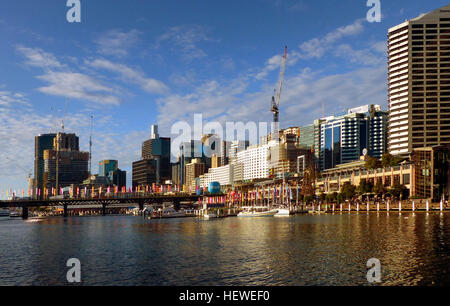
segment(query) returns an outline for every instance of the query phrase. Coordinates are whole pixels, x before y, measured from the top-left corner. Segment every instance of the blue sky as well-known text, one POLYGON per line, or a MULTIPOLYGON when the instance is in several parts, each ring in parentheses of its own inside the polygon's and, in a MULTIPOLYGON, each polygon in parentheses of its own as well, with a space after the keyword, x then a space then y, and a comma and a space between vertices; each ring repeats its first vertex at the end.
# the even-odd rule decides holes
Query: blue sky
POLYGON ((93 169, 101 159, 119 159, 119 166, 127 171, 131 180, 131 163, 139 158, 141 142, 150 136, 150 124, 159 123, 161 136, 170 136, 171 125, 178 120, 193 121, 193 113, 202 113, 206 121, 269 121, 272 117, 269 111, 270 99, 278 78, 280 60, 284 46, 288 44, 288 63, 280 113, 282 127, 304 125, 321 116, 323 105, 327 116, 357 105, 375 103, 387 108, 386 71, 386 38, 388 28, 449 3, 445 1, 382 1, 382 23, 368 23, 365 19, 368 8, 365 0, 240 0, 126 1, 82 0, 82 23, 70 23, 66 21, 67 8, 64 0, 16 1, 0 1, 0 146, 0 189, 26 189, 26 172, 33 167, 34 135, 59 129, 67 98, 68 106, 65 121, 66 131, 78 133, 82 150, 88 150, 89 118, 94 115, 93 169), (16 159, 16 163, 5 160, 7 156, 16 159))

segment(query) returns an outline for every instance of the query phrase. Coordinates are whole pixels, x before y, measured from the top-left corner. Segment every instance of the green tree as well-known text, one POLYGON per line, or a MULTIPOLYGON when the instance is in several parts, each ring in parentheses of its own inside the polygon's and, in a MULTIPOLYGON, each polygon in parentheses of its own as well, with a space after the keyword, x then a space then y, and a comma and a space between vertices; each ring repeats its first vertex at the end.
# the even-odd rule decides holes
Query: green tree
POLYGON ((336 201, 337 196, 337 192, 335 192, 327 194, 325 199, 328 203, 332 203, 336 201))
POLYGON ((372 157, 370 157, 366 160, 365 165, 365 167, 370 170, 375 169, 381 168, 382 164, 380 160, 372 157))
POLYGON ((389 193, 396 198, 400 198, 400 196, 401 194, 403 199, 404 197, 405 199, 406 195, 407 188, 403 185, 397 182, 389 189, 389 193))
POLYGON ((393 167, 399 165, 399 164, 403 159, 399 157, 394 156, 388 153, 387 153, 383 155, 381 159, 381 163, 383 167, 393 167))
POLYGON ((365 195, 363 194, 371 193, 373 189, 373 183, 369 182, 364 179, 363 178, 360 182, 360 183, 357 190, 360 195, 365 195))
POLYGON ((381 178, 379 181, 378 179, 373 189, 373 192, 378 195, 383 195, 386 191, 386 190, 382 183, 381 178))
POLYGON ((342 193, 338 193, 336 199, 337 200, 337 204, 339 204, 344 201, 344 195, 343 197, 342 193))
POLYGON ((341 193, 345 199, 349 199, 353 198, 356 193, 356 186, 355 186, 348 182, 347 182, 342 186, 341 193))

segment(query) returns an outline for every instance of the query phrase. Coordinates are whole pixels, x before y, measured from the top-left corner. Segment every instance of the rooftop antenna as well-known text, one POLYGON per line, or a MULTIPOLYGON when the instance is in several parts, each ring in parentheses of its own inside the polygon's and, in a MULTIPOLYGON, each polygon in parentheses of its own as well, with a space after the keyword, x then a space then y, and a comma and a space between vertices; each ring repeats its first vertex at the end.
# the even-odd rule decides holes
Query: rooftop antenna
POLYGON ((66 98, 66 102, 64 111, 62 121, 61 120, 62 133, 64 133, 64 122, 66 114, 68 103, 68 98, 66 98))

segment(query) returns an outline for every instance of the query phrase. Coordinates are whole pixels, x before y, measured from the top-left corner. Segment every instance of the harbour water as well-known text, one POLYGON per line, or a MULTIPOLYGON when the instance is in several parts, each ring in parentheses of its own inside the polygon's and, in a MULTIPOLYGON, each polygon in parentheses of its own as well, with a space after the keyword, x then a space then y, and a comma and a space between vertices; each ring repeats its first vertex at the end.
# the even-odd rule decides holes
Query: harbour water
POLYGON ((69 258, 78 258, 81 262, 81 285, 276 285, 369 285, 366 278, 368 258, 376 258, 381 261, 382 285, 450 285, 450 213, 391 213, 339 213, 332 215, 302 215, 284 218, 228 218, 208 221, 193 218, 150 220, 141 217, 125 216, 50 218, 36 224, 15 219, 0 221, 0 285, 67 285, 66 274, 68 270, 66 263, 69 258))

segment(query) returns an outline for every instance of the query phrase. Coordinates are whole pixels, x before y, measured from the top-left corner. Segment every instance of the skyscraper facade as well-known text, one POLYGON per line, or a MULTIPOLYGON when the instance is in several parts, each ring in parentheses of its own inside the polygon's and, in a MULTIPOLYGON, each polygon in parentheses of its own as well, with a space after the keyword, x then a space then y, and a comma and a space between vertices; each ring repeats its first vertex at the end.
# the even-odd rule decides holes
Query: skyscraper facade
POLYGON ((53 134, 41 134, 35 137, 35 151, 34 174, 34 187, 42 190, 43 186, 44 172, 44 151, 47 150, 53 149, 54 141, 56 134, 52 133, 53 134))
POLYGON ((151 185, 152 183, 161 184, 166 180, 170 180, 172 176, 172 166, 170 162, 171 150, 171 138, 159 137, 157 125, 152 125, 151 130, 151 138, 143 142, 142 147, 142 160, 133 163, 133 171, 132 175, 133 187, 141 185, 151 185))
POLYGON ((414 148, 426 147, 450 143, 450 5, 441 8, 402 23, 388 30, 388 82, 389 116, 388 149, 392 155, 406 155, 412 152, 414 148))

